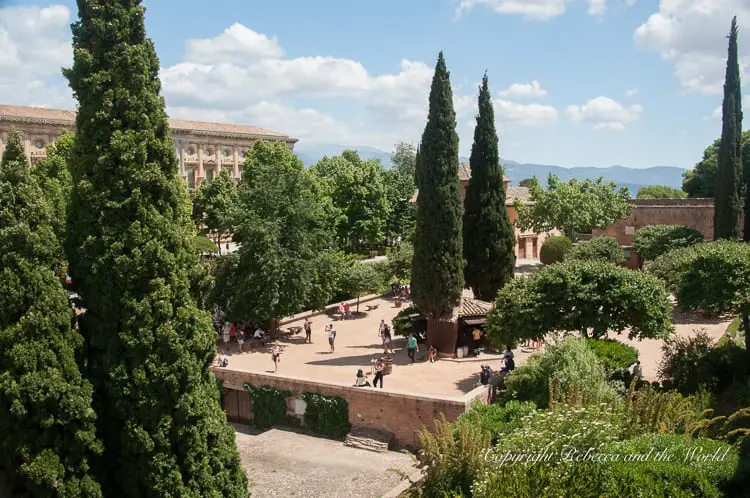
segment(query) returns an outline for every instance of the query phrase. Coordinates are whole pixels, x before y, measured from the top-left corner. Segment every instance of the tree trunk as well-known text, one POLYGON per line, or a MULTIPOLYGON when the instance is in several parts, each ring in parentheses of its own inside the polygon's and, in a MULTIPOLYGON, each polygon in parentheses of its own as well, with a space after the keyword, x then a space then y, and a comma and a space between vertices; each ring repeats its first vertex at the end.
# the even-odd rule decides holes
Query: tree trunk
POLYGON ((359 314, 359 303, 360 297, 358 294, 357 298, 356 313, 359 314))
POLYGON ((745 337, 745 344, 746 350, 748 355, 750 355, 750 317, 747 313, 743 313, 742 315, 743 329, 745 337))

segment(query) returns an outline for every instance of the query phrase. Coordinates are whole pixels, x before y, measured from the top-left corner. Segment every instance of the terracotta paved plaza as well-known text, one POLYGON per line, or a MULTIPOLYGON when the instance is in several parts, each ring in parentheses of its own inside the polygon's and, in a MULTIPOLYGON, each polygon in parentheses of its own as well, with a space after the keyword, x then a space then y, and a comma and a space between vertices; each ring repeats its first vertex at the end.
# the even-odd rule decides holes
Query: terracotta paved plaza
MULTIPOLYGON (((279 341, 282 348, 281 364, 277 375, 306 378, 310 380, 342 385, 353 385, 358 368, 370 373, 372 361, 381 356, 383 352, 378 333, 378 326, 382 318, 389 324, 400 309, 395 307, 392 301, 385 299, 377 299, 366 304, 379 304, 378 309, 366 313, 362 317, 350 320, 334 322, 326 315, 312 317, 313 325, 312 344, 304 344, 304 333, 279 341), (324 327, 333 322, 337 332, 335 353, 330 353, 324 327)), ((425 351, 417 352, 417 362, 412 364, 408 358, 405 349, 405 338, 394 338, 394 365, 392 374, 385 377, 384 388, 391 391, 410 393, 460 397, 469 392, 477 381, 480 364, 486 362, 496 371, 502 367, 502 360, 495 356, 483 355, 476 359, 459 361, 441 360, 433 364, 424 361, 425 351)), ((272 373, 273 369, 269 346, 237 355, 235 342, 229 346, 231 369, 260 373, 272 373)), ((677 334, 685 336, 692 334, 694 330, 705 329, 713 338, 720 338, 731 320, 707 320, 693 314, 687 315, 675 313, 674 321, 677 334)), ((660 358, 662 340, 628 341, 623 334, 620 339, 638 348, 645 378, 655 379, 660 358)), ((517 365, 524 363, 531 353, 516 349, 515 353, 517 365)), ((302 325, 303 319, 283 326, 302 325)), ((361 303, 360 311, 365 312, 367 306, 361 303)))

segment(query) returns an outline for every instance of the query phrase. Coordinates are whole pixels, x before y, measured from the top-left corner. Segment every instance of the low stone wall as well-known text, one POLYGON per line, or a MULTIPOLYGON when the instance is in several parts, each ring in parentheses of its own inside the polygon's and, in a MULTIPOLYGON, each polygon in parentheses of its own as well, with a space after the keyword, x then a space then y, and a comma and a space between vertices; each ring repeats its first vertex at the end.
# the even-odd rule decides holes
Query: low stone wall
MULTIPOLYGON (((335 303, 326 307, 324 310, 316 310, 304 311, 295 315, 283 319, 278 322, 279 326, 289 325, 290 324, 304 319, 327 314, 334 313, 339 303, 335 303)), ((387 297, 388 293, 383 294, 372 294, 360 297, 359 301, 360 307, 365 303, 375 300, 387 297)), ((357 298, 341 302, 344 304, 348 303, 356 309, 357 302, 357 298)))
POLYGON ((269 386, 294 393, 288 402, 290 412, 294 413, 295 407, 300 405, 294 401, 305 392, 310 392, 330 396, 339 396, 349 403, 349 420, 352 426, 379 430, 393 433, 396 443, 401 446, 414 449, 419 448, 418 432, 423 427, 433 428, 433 421, 443 413, 448 421, 455 421, 460 414, 468 410, 475 401, 485 403, 489 402, 490 390, 485 387, 477 388, 461 398, 429 396, 389 391, 371 388, 356 388, 351 386, 321 383, 299 378, 286 377, 214 368, 214 372, 218 378, 223 380, 226 391, 224 395, 224 408, 230 421, 249 423, 253 420, 250 397, 243 385, 245 383, 255 386, 269 386))

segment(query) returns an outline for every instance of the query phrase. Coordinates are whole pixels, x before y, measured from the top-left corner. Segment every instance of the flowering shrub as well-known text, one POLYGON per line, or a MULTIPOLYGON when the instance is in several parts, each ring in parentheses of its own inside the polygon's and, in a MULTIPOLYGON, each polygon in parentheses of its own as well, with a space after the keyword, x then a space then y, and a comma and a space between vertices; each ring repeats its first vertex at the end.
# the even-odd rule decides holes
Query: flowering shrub
POLYGON ((512 400, 502 405, 500 404, 485 404, 477 402, 469 411, 460 415, 456 425, 463 424, 467 424, 477 426, 490 433, 495 444, 501 436, 521 426, 523 417, 533 412, 537 408, 533 402, 521 402, 516 400, 512 400))

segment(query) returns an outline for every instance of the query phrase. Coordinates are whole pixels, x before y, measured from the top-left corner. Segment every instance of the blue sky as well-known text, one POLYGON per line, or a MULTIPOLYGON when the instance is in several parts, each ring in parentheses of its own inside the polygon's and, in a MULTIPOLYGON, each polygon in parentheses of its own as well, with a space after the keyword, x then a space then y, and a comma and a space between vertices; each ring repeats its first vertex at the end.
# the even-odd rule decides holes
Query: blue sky
MULTIPOLYGON (((250 124, 297 136, 300 142, 374 146, 389 151, 397 140, 416 142, 423 131, 430 75, 440 49, 445 53, 455 93, 462 154, 469 154, 473 127, 477 84, 487 69, 495 104, 502 157, 518 161, 569 166, 692 166, 721 129, 716 110, 720 102, 726 51, 726 37, 732 14, 739 16, 742 60, 750 60, 750 44, 744 44, 743 19, 750 23, 750 6, 746 0, 675 0, 658 2, 641 0, 313 0, 216 0, 147 0, 147 27, 161 58, 165 95, 170 115, 181 118, 250 124)), ((74 0, 0 2, 0 72, 0 102, 14 104, 72 108, 75 104, 58 71, 70 61, 68 25, 77 14, 74 0)))

